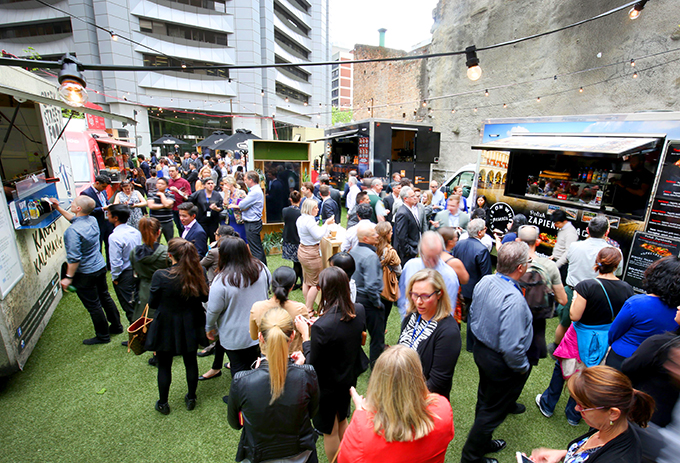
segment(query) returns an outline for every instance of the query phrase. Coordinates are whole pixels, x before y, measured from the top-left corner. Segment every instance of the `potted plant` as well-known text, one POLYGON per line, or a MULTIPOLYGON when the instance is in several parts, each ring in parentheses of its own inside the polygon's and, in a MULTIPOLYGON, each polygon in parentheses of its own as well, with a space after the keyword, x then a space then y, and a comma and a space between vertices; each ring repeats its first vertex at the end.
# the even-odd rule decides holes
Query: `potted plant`
POLYGON ((282 232, 271 232, 265 234, 264 238, 262 243, 264 251, 266 255, 279 254, 281 253, 282 237, 282 232))

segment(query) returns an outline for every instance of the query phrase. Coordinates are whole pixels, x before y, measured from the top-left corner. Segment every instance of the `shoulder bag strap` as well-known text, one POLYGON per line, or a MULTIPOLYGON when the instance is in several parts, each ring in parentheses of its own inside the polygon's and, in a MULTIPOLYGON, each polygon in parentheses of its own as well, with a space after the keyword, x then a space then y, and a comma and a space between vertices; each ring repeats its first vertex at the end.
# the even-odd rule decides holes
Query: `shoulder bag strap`
POLYGON ((595 278, 595 279, 600 286, 601 286, 609 304, 610 309, 612 316, 612 320, 614 317, 613 308, 609 297, 607 292, 603 285, 599 280, 600 279, 595 278))

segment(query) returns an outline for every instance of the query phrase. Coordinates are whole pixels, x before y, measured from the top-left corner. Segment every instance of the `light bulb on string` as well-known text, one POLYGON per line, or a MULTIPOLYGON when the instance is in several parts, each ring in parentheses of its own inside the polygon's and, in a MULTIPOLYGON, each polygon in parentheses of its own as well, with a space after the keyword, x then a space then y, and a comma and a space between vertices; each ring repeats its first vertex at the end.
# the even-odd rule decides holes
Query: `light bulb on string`
POLYGON ((638 73, 636 72, 634 72, 632 77, 634 78, 632 79, 637 79, 638 77, 638 73))
POLYGON ((88 100, 88 95, 86 89, 86 82, 81 72, 83 68, 82 64, 74 57, 67 53, 60 61, 62 68, 58 75, 58 81, 60 85, 58 91, 61 98, 69 105, 75 107, 83 107, 88 100))
POLYGON ((263 88, 261 91, 261 96, 264 96, 265 94, 265 92, 263 88))
POLYGON ((474 112, 477 112, 478 110, 478 109, 476 106, 474 109, 474 112))
POLYGON ((636 64, 634 59, 631 59, 630 63, 631 67, 635 67, 636 64))
POLYGON ((485 90, 485 96, 488 97, 489 95, 489 91, 487 90, 489 89, 485 90))
POLYGON ((580 87, 579 89, 579 93, 583 93, 584 90, 583 87, 580 87))
POLYGON ((541 102, 541 97, 537 97, 537 102, 541 103, 539 102, 541 102))
POLYGON ((425 100, 423 100, 422 105, 422 107, 427 107, 427 101, 425 100))
POLYGON ((117 41, 119 37, 119 36, 112 31, 110 31, 111 38, 113 41, 117 41))
POLYGON ((479 60, 476 54, 476 48, 473 44, 473 46, 467 47, 465 51, 466 55, 467 76, 471 81, 476 81, 480 78, 482 74, 482 70, 479 64, 479 60))
POLYGON ((503 105, 503 108, 507 108, 507 104, 505 102, 503 105))
POLYGON ((455 112, 455 108, 452 108, 451 110, 451 114, 454 114, 455 112))
POLYGON ((629 12, 629 17, 632 21, 636 19, 640 16, 641 12, 644 8, 648 0, 641 0, 640 2, 636 3, 633 7, 629 12))

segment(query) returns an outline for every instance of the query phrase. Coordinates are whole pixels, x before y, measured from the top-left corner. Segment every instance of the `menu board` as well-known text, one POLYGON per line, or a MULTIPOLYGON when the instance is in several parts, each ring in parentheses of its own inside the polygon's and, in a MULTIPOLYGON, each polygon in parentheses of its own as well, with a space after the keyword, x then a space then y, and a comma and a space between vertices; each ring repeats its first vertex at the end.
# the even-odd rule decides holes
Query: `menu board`
POLYGON ((16 241, 15 231, 10 216, 8 207, 4 195, 0 195, 0 299, 4 299, 10 291, 23 277, 24 273, 16 241))
POLYGON ((358 171, 359 175, 363 175, 369 168, 369 149, 370 151, 369 142, 369 137, 360 137, 358 147, 358 171))
POLYGON ((680 249, 680 240, 661 238, 655 235, 648 233, 636 231, 624 274, 623 280, 630 284, 637 293, 644 293, 642 286, 642 281, 645 270, 653 263, 660 259, 670 256, 678 257, 680 249))
POLYGON ((668 148, 664 164, 662 168, 656 194, 653 200, 650 216, 646 231, 660 236, 664 238, 668 238, 676 240, 680 240, 680 145, 676 144, 671 144, 668 148))

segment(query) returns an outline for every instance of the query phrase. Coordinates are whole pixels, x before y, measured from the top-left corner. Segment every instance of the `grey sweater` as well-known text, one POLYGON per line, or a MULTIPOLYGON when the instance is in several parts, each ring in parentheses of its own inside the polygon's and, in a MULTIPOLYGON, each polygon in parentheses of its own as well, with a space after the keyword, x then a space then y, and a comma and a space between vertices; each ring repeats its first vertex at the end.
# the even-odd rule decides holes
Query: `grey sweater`
POLYGON ((271 278, 271 274, 265 266, 261 271, 258 280, 247 288, 241 288, 229 285, 228 281, 224 281, 221 274, 217 274, 210 288, 206 317, 206 331, 218 329, 220 344, 227 350, 238 350, 245 349, 258 344, 258 340, 251 340, 249 326, 250 311, 254 303, 268 299, 268 289, 271 278))
POLYGON ((383 279, 381 263, 374 247, 364 243, 360 243, 353 247, 349 254, 355 259, 356 270, 352 277, 356 284, 357 290, 357 297, 359 301, 364 300, 368 300, 376 308, 380 307, 380 295, 383 289, 383 279))

